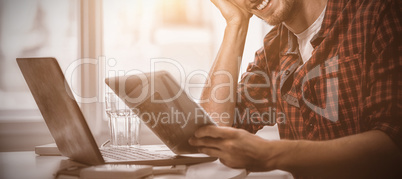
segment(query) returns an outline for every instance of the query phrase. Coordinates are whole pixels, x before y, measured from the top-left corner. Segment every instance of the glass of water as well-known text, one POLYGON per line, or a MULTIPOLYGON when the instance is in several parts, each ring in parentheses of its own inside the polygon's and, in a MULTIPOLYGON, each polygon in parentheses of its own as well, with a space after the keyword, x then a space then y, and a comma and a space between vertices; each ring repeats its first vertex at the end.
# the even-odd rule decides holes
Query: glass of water
POLYGON ((140 133, 140 121, 141 121, 137 115, 133 113, 131 109, 127 106, 125 104, 116 94, 112 92, 107 92, 105 98, 106 98, 105 102, 106 112, 109 118, 110 136, 111 137, 110 141, 112 147, 128 147, 136 145, 139 145, 140 133))

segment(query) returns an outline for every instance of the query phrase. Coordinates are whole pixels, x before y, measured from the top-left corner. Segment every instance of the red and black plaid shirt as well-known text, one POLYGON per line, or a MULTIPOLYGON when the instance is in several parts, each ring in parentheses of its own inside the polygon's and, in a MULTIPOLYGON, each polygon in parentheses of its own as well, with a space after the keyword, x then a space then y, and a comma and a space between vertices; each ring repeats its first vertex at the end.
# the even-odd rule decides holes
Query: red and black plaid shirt
POLYGON ((379 130, 387 133, 402 150, 402 74, 402 55, 401 35, 402 29, 401 2, 397 0, 329 0, 321 29, 311 42, 314 48, 312 57, 304 65, 300 57, 296 37, 283 25, 276 26, 264 39, 264 47, 256 52, 255 62, 249 64, 247 71, 243 75, 238 87, 237 117, 234 126, 254 133, 266 125, 278 124, 281 139, 329 140, 372 130, 379 130))

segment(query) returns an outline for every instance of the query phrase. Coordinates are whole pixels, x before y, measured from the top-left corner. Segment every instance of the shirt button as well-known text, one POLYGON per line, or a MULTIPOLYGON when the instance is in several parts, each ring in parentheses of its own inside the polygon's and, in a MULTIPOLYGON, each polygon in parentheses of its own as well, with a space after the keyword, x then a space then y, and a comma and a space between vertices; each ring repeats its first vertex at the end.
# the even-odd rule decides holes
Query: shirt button
POLYGON ((287 69, 285 72, 285 75, 289 75, 290 73, 289 69, 288 71, 287 69))
POLYGON ((308 127, 311 132, 314 128, 314 124, 313 123, 309 123, 308 127))

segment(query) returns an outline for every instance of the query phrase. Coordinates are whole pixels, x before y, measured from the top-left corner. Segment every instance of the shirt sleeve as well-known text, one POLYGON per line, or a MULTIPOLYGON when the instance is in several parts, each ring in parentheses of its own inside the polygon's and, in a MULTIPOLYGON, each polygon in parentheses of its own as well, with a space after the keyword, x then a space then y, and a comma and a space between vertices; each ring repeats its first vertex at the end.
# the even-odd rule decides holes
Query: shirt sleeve
POLYGON ((369 130, 380 130, 387 134, 402 151, 402 75, 401 71, 402 67, 402 47, 400 42, 402 29, 399 8, 398 1, 393 1, 387 4, 379 15, 378 25, 371 45, 373 57, 368 63, 367 68, 367 94, 364 103, 363 116, 367 123, 366 123, 369 130))
POLYGON ((255 133, 266 125, 274 125, 275 123, 274 117, 272 113, 273 101, 274 97, 272 94, 270 79, 266 69, 266 64, 265 59, 263 53, 263 48, 256 53, 255 61, 249 64, 246 72, 242 76, 241 80, 238 85, 237 94, 236 113, 233 127, 242 128, 252 133, 255 133))

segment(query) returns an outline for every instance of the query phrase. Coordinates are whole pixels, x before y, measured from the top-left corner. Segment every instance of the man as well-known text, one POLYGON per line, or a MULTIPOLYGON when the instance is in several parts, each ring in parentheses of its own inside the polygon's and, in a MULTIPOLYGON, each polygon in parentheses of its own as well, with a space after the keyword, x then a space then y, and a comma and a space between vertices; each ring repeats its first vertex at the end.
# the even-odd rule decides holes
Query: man
POLYGON ((221 127, 210 126, 199 129, 189 141, 192 145, 199 147, 199 151, 212 156, 219 157, 223 164, 235 168, 245 168, 251 171, 266 171, 279 169, 291 172, 294 176, 334 178, 345 177, 400 177, 402 141, 402 103, 402 76, 400 71, 402 64, 402 47, 400 42, 402 29, 401 2, 396 0, 211 0, 219 9, 227 22, 223 42, 210 73, 210 78, 203 91, 204 108, 221 127), (276 27, 265 37, 263 48, 256 52, 255 62, 251 63, 239 84, 230 82, 237 78, 247 32, 249 20, 253 14, 276 27), (267 141, 253 134, 265 125, 273 125, 277 123, 282 141, 267 141), (272 121, 272 117, 284 114, 272 121), (234 94, 233 89, 239 90, 234 94))

